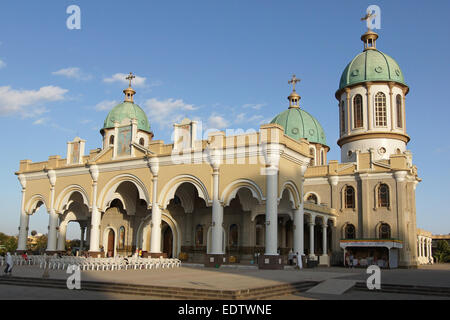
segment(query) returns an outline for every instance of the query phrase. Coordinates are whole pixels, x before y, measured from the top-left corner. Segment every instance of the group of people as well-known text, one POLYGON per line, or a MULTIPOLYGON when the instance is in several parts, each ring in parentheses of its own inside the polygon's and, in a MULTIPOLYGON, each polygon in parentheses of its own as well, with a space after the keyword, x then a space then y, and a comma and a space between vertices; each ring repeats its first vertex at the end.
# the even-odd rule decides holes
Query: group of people
POLYGON ((292 249, 291 249, 288 255, 288 261, 289 265, 293 265, 294 263, 294 258, 296 261, 296 266, 298 269, 302 269, 303 267, 303 258, 304 254, 299 254, 298 252, 294 253, 292 249))

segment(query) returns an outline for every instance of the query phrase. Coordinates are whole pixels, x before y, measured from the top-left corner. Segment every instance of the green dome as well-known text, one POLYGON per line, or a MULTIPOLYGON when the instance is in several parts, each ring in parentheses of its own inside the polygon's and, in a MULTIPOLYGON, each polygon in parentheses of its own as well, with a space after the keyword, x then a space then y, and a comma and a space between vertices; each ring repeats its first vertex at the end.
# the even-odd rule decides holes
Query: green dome
POLYGON ((105 129, 114 127, 114 122, 116 121, 120 123, 125 119, 137 119, 138 129, 149 132, 150 132, 150 125, 147 117, 144 111, 137 105, 133 103, 129 102, 123 102, 112 109, 109 113, 104 122, 104 126, 102 130, 105 129))
POLYGON ((351 85, 369 81, 391 81, 400 83, 405 85, 403 74, 397 62, 391 57, 374 48, 370 50, 367 50, 359 54, 348 64, 343 73, 340 80, 339 90, 351 85))
POLYGON ((326 145, 326 137, 323 129, 319 122, 311 115, 307 112, 299 108, 293 107, 281 113, 274 118, 271 123, 279 124, 284 128, 285 134, 294 139, 299 140, 304 138, 313 143, 318 143, 326 145))

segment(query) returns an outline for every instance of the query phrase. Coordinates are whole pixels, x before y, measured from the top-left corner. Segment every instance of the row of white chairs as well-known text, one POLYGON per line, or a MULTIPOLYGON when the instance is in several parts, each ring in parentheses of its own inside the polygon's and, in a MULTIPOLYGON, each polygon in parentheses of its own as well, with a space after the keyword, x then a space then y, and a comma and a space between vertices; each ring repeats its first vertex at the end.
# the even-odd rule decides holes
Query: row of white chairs
MULTIPOLYGON (((56 256, 40 255, 32 255, 27 257, 26 259, 18 255, 12 255, 13 263, 20 266, 27 265, 33 266, 34 265, 40 268, 47 268, 55 270, 64 270, 71 266, 75 266, 80 270, 96 270, 100 271, 115 270, 126 270, 170 268, 179 267, 181 266, 181 260, 174 258, 144 258, 136 256, 130 257, 97 258, 91 257, 82 257, 64 256, 60 257, 56 256)), ((6 264, 4 257, 0 257, 0 265, 3 266, 6 264)))
POLYGON ((113 271, 111 270, 146 269, 172 268, 181 266, 181 261, 178 259, 158 258, 160 259, 150 258, 133 257, 127 258, 123 257, 107 258, 96 258, 90 257, 86 258, 82 257, 52 257, 41 260, 39 264, 39 268, 47 268, 57 270, 61 269, 62 270, 66 269, 70 266, 74 266, 81 270, 113 271))

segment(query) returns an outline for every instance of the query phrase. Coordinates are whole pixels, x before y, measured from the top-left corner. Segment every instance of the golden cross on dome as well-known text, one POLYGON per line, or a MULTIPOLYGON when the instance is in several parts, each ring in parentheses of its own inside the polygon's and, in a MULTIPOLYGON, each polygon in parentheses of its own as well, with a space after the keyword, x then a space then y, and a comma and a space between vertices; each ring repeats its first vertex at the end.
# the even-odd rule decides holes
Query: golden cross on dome
POLYGON ((364 16, 366 17, 361 18, 361 21, 366 21, 369 31, 370 29, 368 22, 368 21, 373 19, 374 17, 375 19, 376 14, 374 14, 371 12, 368 13, 364 16))
POLYGON ((131 89, 131 82, 135 77, 136 79, 136 76, 132 74, 132 72, 130 72, 130 74, 124 79, 129 80, 129 86, 131 89))
POLYGON ((293 90, 295 93, 295 87, 296 83, 301 81, 302 80, 295 77, 297 76, 293 75, 292 79, 288 81, 288 84, 293 84, 293 90))

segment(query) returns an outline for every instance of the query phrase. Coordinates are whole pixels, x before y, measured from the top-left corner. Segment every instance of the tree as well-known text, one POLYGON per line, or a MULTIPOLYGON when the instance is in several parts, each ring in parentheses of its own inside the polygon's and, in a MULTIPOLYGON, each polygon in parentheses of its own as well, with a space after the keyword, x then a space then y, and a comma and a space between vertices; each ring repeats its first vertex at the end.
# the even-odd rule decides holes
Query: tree
POLYGON ((436 250, 434 250, 433 254, 437 261, 441 263, 446 262, 450 262, 450 246, 447 241, 443 240, 439 240, 437 243, 437 247, 436 250))

